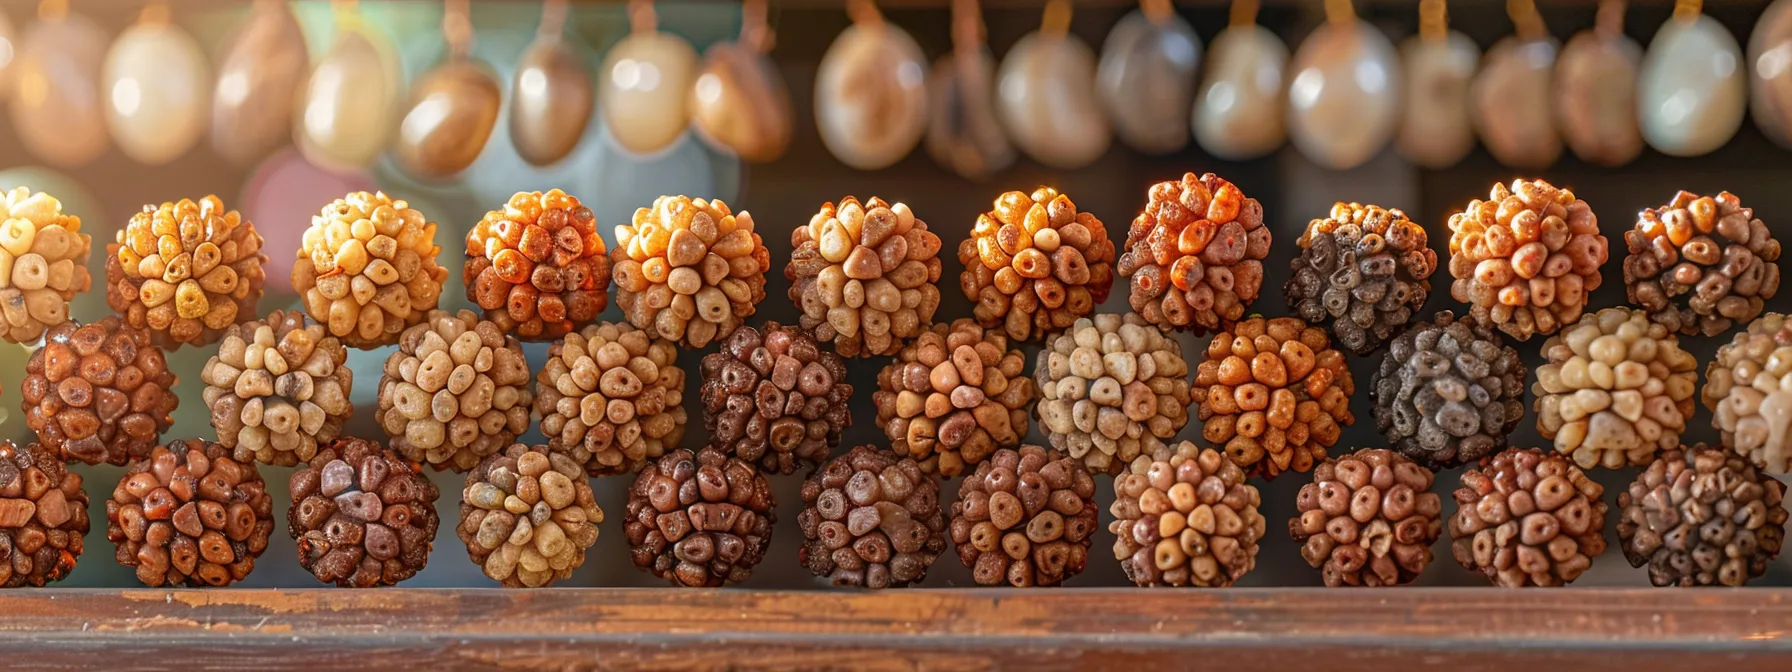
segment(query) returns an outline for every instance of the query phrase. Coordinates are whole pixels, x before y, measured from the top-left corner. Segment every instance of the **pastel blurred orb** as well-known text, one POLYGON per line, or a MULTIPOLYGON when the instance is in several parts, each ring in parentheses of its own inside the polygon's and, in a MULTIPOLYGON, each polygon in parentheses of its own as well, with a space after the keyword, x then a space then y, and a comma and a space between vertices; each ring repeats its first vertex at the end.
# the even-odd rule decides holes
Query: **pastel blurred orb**
POLYGON ((366 28, 348 26, 341 29, 334 43, 313 68, 295 119, 295 136, 302 153, 315 164, 335 171, 366 167, 384 150, 396 120, 396 111, 401 79, 396 56, 384 37, 366 28))
POLYGON ((304 85, 310 64, 302 28, 285 2, 258 1, 246 23, 236 30, 220 60, 212 98, 211 143, 214 151, 237 165, 252 163, 291 140, 294 102, 304 85))
POLYGON ((1723 25, 1702 13, 1692 20, 1669 19, 1652 39, 1638 75, 1637 105, 1642 132, 1650 146, 1670 156, 1688 157, 1706 154, 1726 144, 1738 131, 1747 107, 1746 68, 1737 41, 1723 25))
POLYGON ((1283 76, 1289 53, 1283 41, 1265 27, 1254 25, 1228 27, 1215 38, 1207 55, 1206 75, 1198 94, 1191 117, 1195 139, 1207 153, 1226 160, 1244 160, 1260 157, 1280 147, 1285 140, 1283 76))
POLYGON ((1392 140, 1401 114, 1402 69, 1394 46, 1380 31, 1364 21, 1354 19, 1346 22, 1330 21, 1316 29, 1301 46, 1288 69, 1288 131, 1295 146, 1310 159, 1323 166, 1339 170, 1352 168, 1367 162, 1392 140))
POLYGON ((920 48, 909 34, 894 24, 851 25, 832 42, 817 68, 814 99, 816 123, 822 139, 829 152, 849 167, 861 170, 876 170, 892 165, 909 154, 919 142, 927 126, 927 66, 920 48))
POLYGON ((1482 68, 1471 87, 1473 117, 1481 140, 1498 162, 1511 168, 1542 169, 1555 162, 1561 153, 1562 143, 1555 127, 1549 102, 1552 73, 1556 62, 1557 46, 1553 39, 1526 40, 1516 37, 1507 37, 1496 43, 1487 53, 1482 68))
POLYGON ((1404 115, 1395 139, 1396 151, 1409 160, 1423 167, 1442 168, 1454 165, 1473 149, 1475 138, 1470 111, 1469 88, 1480 58, 1480 50, 1473 40, 1459 32, 1450 31, 1441 39, 1431 40, 1417 35, 1402 43, 1401 50, 1407 82, 1404 92, 1404 115))
POLYGON ((394 148, 395 159, 411 174, 427 178, 443 178, 459 173, 477 159, 492 134, 502 102, 501 86, 489 67, 482 63, 464 58, 456 58, 438 66, 422 76, 412 88, 410 105, 400 124, 394 148))
POLYGON ((1099 158, 1111 144, 1111 128, 1096 99, 1094 54, 1087 44, 1073 34, 1051 35, 1036 31, 1020 39, 1006 55, 997 73, 996 111, 1021 151, 1049 167, 1068 169, 1084 167, 1099 158))
POLYGON ((264 239, 264 251, 268 256, 266 290, 271 294, 289 294, 293 291, 290 282, 291 270, 305 230, 310 226, 312 217, 333 200, 355 191, 374 191, 378 186, 362 171, 330 171, 314 165, 297 151, 288 149, 276 153, 255 168, 243 189, 242 213, 253 223, 264 239))
POLYGON ((1600 165, 1615 166, 1629 162, 1640 154, 1644 145, 1637 118, 1637 76, 1643 51, 1633 40, 1621 34, 1603 35, 1594 30, 1585 30, 1577 34, 1566 43, 1558 58, 1552 99, 1557 127, 1570 149, 1581 160, 1600 165))
POLYGON ((595 95, 590 73, 582 57, 557 34, 537 39, 520 57, 512 83, 509 110, 509 137, 516 150, 528 163, 538 166, 550 165, 566 157, 579 142, 592 115, 595 95))
POLYGON ((106 120, 115 142, 127 156, 145 165, 160 165, 180 157, 196 145, 205 129, 212 80, 204 52, 190 34, 174 25, 158 21, 145 21, 127 28, 112 45, 103 68, 103 89, 107 97, 106 120))
POLYGON ((1159 155, 1181 150, 1189 141, 1190 127, 1184 121, 1196 94, 1202 45, 1200 39, 1188 22, 1173 12, 1156 22, 1142 10, 1125 15, 1111 30, 1103 43, 1097 78, 1099 99, 1120 140, 1139 151, 1159 155))
POLYGON ((712 45, 706 50, 702 67, 693 84, 690 95, 691 121, 700 138, 713 147, 730 152, 749 162, 768 162, 782 155, 791 141, 794 124, 791 99, 783 79, 767 55, 737 42, 723 42, 712 45))
POLYGON ((14 128, 28 151, 56 167, 82 166, 105 152, 109 143, 100 83, 108 36, 96 23, 80 15, 71 14, 37 21, 28 27, 10 71, 13 93, 8 104, 14 128))
POLYGON ((599 102, 605 122, 619 146, 632 153, 645 155, 663 150, 680 137, 688 123, 687 98, 697 70, 697 54, 688 42, 674 35, 658 32, 635 32, 624 38, 609 50, 599 71, 599 102))

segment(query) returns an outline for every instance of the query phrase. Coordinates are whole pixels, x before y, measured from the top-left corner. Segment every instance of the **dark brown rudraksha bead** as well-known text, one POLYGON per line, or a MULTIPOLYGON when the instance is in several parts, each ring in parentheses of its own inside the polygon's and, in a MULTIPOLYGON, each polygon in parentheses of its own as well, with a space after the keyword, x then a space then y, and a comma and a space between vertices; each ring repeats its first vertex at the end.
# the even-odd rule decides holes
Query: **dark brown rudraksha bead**
POLYGON ((44 345, 30 356, 22 389, 26 425, 36 433, 42 446, 62 459, 119 465, 146 456, 172 423, 171 412, 179 405, 175 390, 177 380, 148 331, 129 326, 115 315, 85 326, 68 321, 47 331, 44 345))
POLYGON ((625 532, 630 548, 630 558, 636 566, 674 584, 689 587, 716 587, 745 581, 764 556, 770 541, 774 521, 773 498, 769 483, 752 464, 707 447, 695 453, 682 449, 665 454, 637 477, 628 494, 625 532))
POLYGON ((1572 582, 1590 567, 1592 560, 1607 549, 1603 534, 1607 505, 1602 501, 1603 489, 1565 456, 1541 450, 1511 448, 1481 460, 1479 466, 1465 471, 1461 478, 1462 486, 1453 493, 1459 510, 1448 522, 1454 558, 1466 569, 1483 574, 1495 585, 1506 587, 1559 586, 1572 582))
POLYGON ((1297 498, 1298 515, 1288 521, 1292 540, 1302 544, 1301 555, 1313 568, 1321 569, 1325 586, 1395 586, 1410 583, 1422 573, 1433 557, 1431 547, 1441 533, 1441 497, 1429 491, 1435 475, 1399 453, 1387 449, 1372 449, 1327 460, 1313 469, 1314 481, 1302 487, 1297 498))
POLYGON ((64 579, 73 569, 83 550, 83 538, 89 532, 88 497, 82 489, 83 477, 68 469, 54 452, 35 444, 23 448, 8 441, 0 441, 0 587, 41 586, 64 579))
POLYGON ((1326 218, 1312 220, 1298 241, 1299 251, 1292 263, 1292 275, 1284 286, 1287 303, 1303 319, 1315 325, 1327 324, 1342 348, 1361 357, 1377 349, 1405 327, 1426 300, 1431 287, 1428 279, 1437 266, 1436 253, 1429 248, 1425 229, 1409 219, 1403 211, 1371 205, 1338 202, 1326 218))
POLYGON ((768 473, 789 474, 801 467, 813 467, 826 459, 851 421, 850 400, 854 387, 846 382, 847 371, 841 357, 824 349, 804 331, 773 322, 757 329, 743 324, 723 341, 719 352, 705 356, 701 363, 702 385, 699 392, 705 411, 705 426, 712 434, 711 447, 758 465, 768 473))
POLYGON ((1051 449, 1024 444, 1018 449, 1001 449, 979 464, 960 486, 959 500, 951 506, 950 533, 960 559, 972 572, 973 579, 980 585, 1057 586, 1084 570, 1098 521, 1094 480, 1082 462, 1051 449))
POLYGON ((842 456, 830 460, 804 482, 801 493, 805 506, 797 519, 806 541, 799 552, 799 561, 815 575, 829 579, 834 585, 872 588, 901 587, 922 581, 931 565, 946 548, 944 514, 940 503, 938 480, 924 473, 917 461, 869 446, 858 446, 842 456))
POLYGON ((1681 190, 1669 204, 1641 211, 1636 225, 1624 235, 1629 253, 1622 265, 1628 300, 1646 310, 1652 319, 1680 334, 1714 336, 1727 330, 1735 323, 1753 320, 1776 294, 1780 278, 1777 262, 1782 247, 1751 208, 1742 207, 1737 197, 1725 190, 1712 199, 1681 190))
POLYGON ((116 560, 123 566, 135 568, 138 579, 148 586, 221 587, 243 579, 254 569, 256 558, 265 550, 273 527, 272 500, 254 462, 234 460, 229 449, 217 443, 192 438, 155 448, 147 458, 133 462, 107 502, 108 539, 117 545, 116 560))
POLYGON ((296 541, 300 564, 322 582, 345 587, 392 586, 415 575, 426 565, 439 522, 435 507, 439 489, 412 464, 374 441, 345 437, 323 447, 310 462, 293 473, 289 481, 293 504, 288 513, 289 532, 296 541))
POLYGON ((1763 575, 1782 549, 1787 513, 1782 503, 1785 485, 1774 478, 1763 476, 1749 461, 1722 446, 1710 447, 1701 444, 1663 452, 1619 496, 1618 533, 1622 549, 1633 567, 1647 566, 1650 580, 1655 586, 1740 586, 1763 575))

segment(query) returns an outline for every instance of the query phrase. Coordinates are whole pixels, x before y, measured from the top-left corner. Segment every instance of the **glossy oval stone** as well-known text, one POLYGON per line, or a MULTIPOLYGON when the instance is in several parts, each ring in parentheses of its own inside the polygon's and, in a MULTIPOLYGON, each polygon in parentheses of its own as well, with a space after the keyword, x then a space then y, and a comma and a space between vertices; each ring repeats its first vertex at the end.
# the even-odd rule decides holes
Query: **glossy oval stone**
POLYGON ((263 158, 275 149, 291 141, 293 104, 303 87, 310 63, 302 29, 285 2, 258 2, 245 24, 237 30, 219 62, 211 103, 211 126, 210 141, 214 151, 233 163, 245 165, 263 158))
POLYGON ((558 35, 536 39, 519 58, 511 90, 509 117, 509 137, 519 155, 530 164, 538 166, 551 165, 566 157, 578 145, 589 122, 595 102, 595 92, 590 72, 580 54, 558 35))
POLYGON ((408 172, 421 177, 440 178, 457 174, 473 163, 485 147, 495 126, 502 101, 501 86, 486 64, 466 59, 453 59, 427 72, 413 87, 409 106, 400 123, 393 155, 408 172))
POLYGON ((1792 0, 1777 0, 1766 9, 1756 22, 1749 41, 1747 54, 1750 67, 1750 112, 1755 124, 1770 138, 1783 146, 1792 147, 1792 0))
POLYGON ((1197 87, 1202 44, 1192 27, 1178 15, 1172 14, 1160 23, 1153 22, 1144 12, 1135 10, 1121 19, 1105 38, 1097 71, 1098 98, 1121 141, 1136 150, 1150 154, 1168 154, 1182 149, 1189 140, 1190 130, 1183 120, 1193 102, 1197 87))
POLYGON ((928 81, 929 124, 926 139, 927 150, 935 161, 966 178, 979 179, 1010 166, 1018 154, 1001 127, 993 103, 996 64, 987 49, 979 48, 968 58, 960 59, 957 53, 950 53, 938 60, 928 81))
POLYGON ((205 131, 212 78, 206 57, 196 40, 180 27, 164 22, 139 22, 120 34, 109 50, 103 67, 102 90, 107 94, 106 121, 113 138, 125 155, 144 165, 160 165, 176 159, 195 146, 205 131))
POLYGON ((1225 160, 1244 160, 1262 156, 1280 147, 1286 138, 1283 109, 1283 74, 1289 55, 1286 45, 1272 32, 1260 26, 1228 27, 1215 38, 1207 54, 1206 74, 1198 93, 1191 121, 1195 140, 1208 153, 1225 160))
POLYGON ((1508 37, 1499 41, 1486 54, 1482 67, 1471 88, 1473 118, 1482 141, 1497 161, 1508 167, 1531 169, 1544 168, 1555 162, 1561 153, 1562 144, 1553 122, 1549 100, 1551 81, 1557 50, 1554 40, 1522 40, 1516 37, 1508 37))
POLYGON ((819 64, 815 88, 815 113, 819 132, 826 148, 846 165, 862 170, 873 170, 889 166, 905 157, 918 144, 927 124, 926 64, 920 48, 909 34, 893 24, 884 23, 874 26, 850 26, 832 43, 819 64))
POLYGON ((1667 155, 1689 157, 1708 153, 1726 144, 1739 129, 1746 107, 1745 74, 1738 43, 1724 26, 1702 14, 1692 21, 1668 20, 1655 35, 1643 60, 1638 81, 1638 115, 1644 139, 1655 149, 1667 155))
POLYGON ((1036 161, 1055 168, 1070 169, 1085 166, 1101 156, 1111 143, 1111 130, 1097 102, 1094 89, 1095 57, 1088 45, 1073 35, 1049 36, 1036 32, 1021 38, 1004 59, 997 73, 996 110, 1017 146, 1036 161))
POLYGON ((794 126, 792 106, 785 82, 770 59, 764 54, 735 42, 721 42, 706 49, 703 64, 691 90, 691 121, 699 136, 712 146, 731 152, 748 162, 768 162, 782 155, 790 143, 794 126))
POLYGON ((1402 42, 1401 51, 1406 83, 1403 88, 1404 114, 1395 141, 1396 150, 1409 161, 1428 168, 1444 168, 1456 164, 1473 149, 1475 138, 1470 112, 1469 90, 1480 56, 1480 49, 1469 37, 1451 30, 1440 40, 1426 40, 1416 36, 1402 42))
POLYGON ((1623 165, 1640 154, 1644 145, 1636 117, 1636 96, 1637 74, 1643 51, 1634 41, 1623 35, 1601 35, 1589 29, 1572 37, 1562 49, 1556 67, 1552 99, 1557 127, 1569 148, 1583 161, 1606 166, 1623 165))
POLYGON ((652 154, 670 146, 687 128, 689 117, 687 102, 697 65, 697 54, 687 41, 674 35, 658 32, 636 32, 622 39, 607 54, 599 72, 599 102, 604 122, 618 146, 634 154, 652 154))
POLYGON ((1403 75, 1394 46, 1379 30, 1361 20, 1343 24, 1329 22, 1316 29, 1301 45, 1288 70, 1288 113, 1289 135, 1296 148, 1314 162, 1333 169, 1349 169, 1372 159, 1392 138, 1399 119, 1403 75))
POLYGON ((54 166, 75 167, 96 159, 109 146, 100 87, 102 68, 107 49, 107 35, 95 22, 80 15, 69 15, 36 21, 27 28, 10 70, 10 115, 18 136, 28 151, 54 166))
POLYGON ((365 29, 349 29, 338 32, 335 42, 314 67, 305 89, 301 111, 295 118, 297 144, 307 159, 321 166, 338 170, 359 168, 369 164, 384 150, 396 121, 397 100, 401 79, 396 58, 383 36, 365 29))

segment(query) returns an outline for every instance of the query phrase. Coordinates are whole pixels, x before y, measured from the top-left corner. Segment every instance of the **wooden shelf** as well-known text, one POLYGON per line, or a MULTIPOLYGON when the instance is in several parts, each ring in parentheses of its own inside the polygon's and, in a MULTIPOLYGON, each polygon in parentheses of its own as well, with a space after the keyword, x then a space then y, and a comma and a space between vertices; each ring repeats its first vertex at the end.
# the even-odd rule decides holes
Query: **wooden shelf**
POLYGON ((1144 672, 1193 668, 1396 671, 1427 667, 1461 671, 1539 666, 1536 670, 1792 669, 1792 589, 1530 590, 1460 589, 1327 590, 1312 589, 1212 590, 1073 589, 780 592, 655 589, 441 590, 21 590, 0 592, 0 667, 40 670, 120 664, 165 669, 547 669, 1100 669, 1144 672))

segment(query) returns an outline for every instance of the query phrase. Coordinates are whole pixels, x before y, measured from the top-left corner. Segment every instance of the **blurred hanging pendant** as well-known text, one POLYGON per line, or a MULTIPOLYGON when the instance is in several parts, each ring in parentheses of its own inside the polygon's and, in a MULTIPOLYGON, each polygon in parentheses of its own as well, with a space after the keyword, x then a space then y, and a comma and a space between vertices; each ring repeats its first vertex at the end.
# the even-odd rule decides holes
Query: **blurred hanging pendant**
POLYGON ((743 7, 743 24, 740 36, 736 42, 719 42, 706 49, 703 63, 690 94, 691 123, 702 140, 719 150, 732 153, 749 162, 769 162, 782 155, 790 143, 794 124, 791 100, 783 79, 768 56, 774 37, 766 21, 766 0, 747 0, 743 7))
POLYGON ((1554 126, 1549 101, 1551 78, 1558 48, 1531 0, 1508 0, 1508 12, 1515 25, 1516 35, 1501 39, 1489 51, 1471 89, 1474 119, 1482 140, 1496 160, 1505 166, 1532 170, 1546 168, 1557 160, 1561 151, 1561 141, 1554 126))
POLYGON ((109 50, 103 67, 102 90, 107 94, 106 121, 114 140, 125 155, 145 165, 160 165, 178 158, 196 145, 204 131, 212 77, 203 52, 192 36, 170 22, 168 6, 159 2, 145 7, 137 24, 123 31, 109 50))
POLYGON ((1206 152, 1224 160, 1245 160, 1260 157, 1280 147, 1286 139, 1283 109, 1283 74, 1289 55, 1286 45, 1272 32, 1255 23, 1258 0, 1233 0, 1230 25, 1215 38, 1207 55, 1206 72, 1192 114, 1192 129, 1196 140, 1206 152))
POLYGON ((14 71, 12 67, 16 62, 17 53, 20 45, 20 35, 9 15, 5 11, 0 11, 0 100, 11 94, 10 79, 14 71))
POLYGON ((107 43, 105 32, 89 19, 69 13, 67 0, 43 0, 38 7, 38 20, 28 27, 10 71, 12 92, 8 107, 15 130, 28 151, 57 167, 78 167, 96 158, 109 147, 100 84, 107 43))
POLYGON ((1605 166, 1619 166, 1632 160, 1642 152, 1643 142, 1637 120, 1637 76, 1643 50, 1623 33, 1624 0, 1601 0, 1595 28, 1580 32, 1569 40, 1560 54, 1554 76, 1554 93, 1552 98, 1557 126, 1568 146, 1582 161, 1605 166))
POLYGON ((531 165, 546 166, 559 162, 577 146, 590 119, 595 102, 595 93, 589 69, 580 53, 563 39, 562 29, 567 9, 565 0, 549 0, 544 5, 541 23, 535 40, 521 56, 513 79, 509 117, 509 129, 511 140, 519 155, 531 165))
POLYGON ((340 170, 355 169, 368 165, 384 150, 393 129, 401 80, 397 59, 385 37, 361 19, 354 0, 334 0, 336 40, 311 71, 295 122, 295 137, 304 157, 321 167, 340 170))
POLYGON ((650 0, 630 0, 629 10, 632 32, 610 49, 599 71, 599 101, 603 120, 618 146, 631 153, 639 155, 652 154, 668 147, 683 133, 688 123, 687 99, 696 72, 697 56, 693 48, 681 38, 657 31, 657 20, 650 0))
POLYGON ((441 178, 457 174, 476 160, 488 141, 495 126, 502 100, 500 86, 489 65, 469 57, 472 37, 468 0, 448 0, 443 22, 443 32, 449 51, 447 60, 425 74, 413 85, 408 108, 400 122, 394 149, 394 157, 411 174, 428 178, 441 178))
POLYGON ((876 170, 892 165, 912 151, 927 126, 927 87, 924 56, 912 37, 900 28, 885 21, 870 0, 849 0, 848 9, 854 23, 836 38, 820 61, 815 82, 815 116, 823 143, 833 155, 847 165, 858 170, 876 170))
POLYGON ((1420 32, 1400 45, 1406 80, 1404 91, 1404 116, 1395 140, 1395 149, 1411 162, 1427 168, 1444 168, 1456 164, 1473 148, 1475 139, 1470 113, 1469 89, 1480 55, 1479 46, 1462 33, 1448 29, 1444 0, 1423 0, 1420 4, 1420 32))
POLYGON ((1190 130, 1183 118, 1194 102, 1198 77, 1202 44, 1190 25, 1175 12, 1169 0, 1142 0, 1140 9, 1121 18, 1104 41, 1096 78, 1099 98, 1116 133, 1125 144, 1143 153, 1161 155, 1179 151, 1188 143, 1190 130))
POLYGON ((245 24, 236 31, 220 62, 212 98, 211 143, 214 151, 239 166, 254 163, 291 140, 293 104, 305 80, 310 63, 302 30, 296 18, 281 0, 256 0, 253 11, 245 24))
POLYGON ((1777 0, 1765 10, 1755 24, 1748 46, 1748 61, 1751 67, 1750 112, 1755 124, 1772 140, 1785 147, 1792 147, 1792 0, 1777 0))
POLYGON ((928 84, 929 119, 926 140, 927 150, 936 162, 969 179, 982 179, 1011 165, 1017 154, 996 117, 993 102, 996 63, 985 45, 984 26, 976 0, 952 0, 953 50, 937 61, 928 84))
POLYGON ((1739 46, 1725 27, 1700 12, 1701 0, 1678 0, 1673 17, 1663 25, 1652 40, 1641 67, 1637 95, 1639 117, 1643 136, 1654 149, 1672 156, 1688 157, 1706 154, 1726 144, 1739 130, 1746 106, 1745 77, 1739 46))
POLYGON ((1071 18, 1070 0, 1048 0, 1041 29, 1022 37, 1006 55, 997 73, 996 111, 1018 147, 1036 161, 1058 169, 1076 169, 1092 163, 1106 151, 1111 141, 1111 131, 1095 97, 1095 57, 1088 45, 1068 31, 1071 18))
POLYGON ((1317 164, 1339 170, 1353 168, 1370 160, 1391 140, 1399 120, 1402 73, 1394 47, 1380 31, 1357 18, 1349 0, 1325 0, 1327 22, 1315 30, 1301 46, 1288 70, 1288 132, 1297 149, 1317 164))

